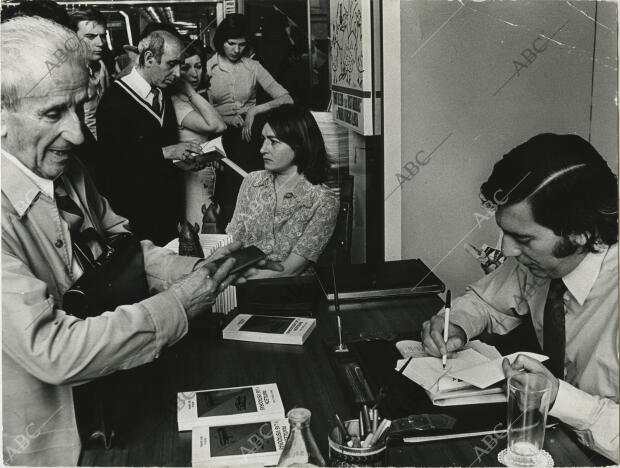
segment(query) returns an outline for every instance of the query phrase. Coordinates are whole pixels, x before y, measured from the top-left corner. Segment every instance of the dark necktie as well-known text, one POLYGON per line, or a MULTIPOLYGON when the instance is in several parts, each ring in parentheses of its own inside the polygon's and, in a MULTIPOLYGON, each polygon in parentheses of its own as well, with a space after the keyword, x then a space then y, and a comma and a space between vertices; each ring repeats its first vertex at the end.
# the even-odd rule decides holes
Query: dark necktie
POLYGON ((58 177, 54 183, 55 199, 60 212, 61 217, 67 222, 72 237, 79 232, 84 220, 84 216, 82 211, 75 201, 71 199, 67 192, 61 177, 58 177))
POLYGON ((160 90, 156 87, 152 87, 152 91, 153 97, 152 107, 155 113, 159 115, 161 111, 160 90))
POLYGON ((562 279, 552 279, 550 283, 548 294, 544 309, 543 336, 543 351, 550 358, 546 363, 547 368, 552 372, 555 377, 562 379, 564 378, 564 365, 566 340, 565 333, 565 311, 563 297, 567 289, 562 279))
MULTIPOLYGON (((67 223, 69 228, 73 249, 73 254, 83 272, 94 264, 93 247, 89 242, 82 234, 85 234, 80 230, 83 226, 84 216, 83 212, 76 202, 69 196, 60 176, 54 181, 55 199, 61 216, 67 223)), ((101 252, 100 248, 95 252, 101 252)))

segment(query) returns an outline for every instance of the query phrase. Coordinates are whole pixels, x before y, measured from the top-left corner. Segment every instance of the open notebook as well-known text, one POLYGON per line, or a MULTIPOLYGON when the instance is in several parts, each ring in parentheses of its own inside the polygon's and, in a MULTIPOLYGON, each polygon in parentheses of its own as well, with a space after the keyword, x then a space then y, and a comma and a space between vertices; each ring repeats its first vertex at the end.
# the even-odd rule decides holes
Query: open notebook
POLYGON ((434 405, 443 406, 464 405, 505 402, 506 398, 505 392, 501 386, 497 384, 505 379, 501 364, 504 357, 512 363, 519 353, 527 355, 541 362, 549 358, 539 354, 527 352, 515 353, 502 357, 495 347, 487 345, 479 341, 472 341, 463 349, 455 353, 454 357, 449 359, 445 370, 440 358, 430 356, 425 353, 421 342, 406 339, 395 344, 404 359, 397 361, 396 369, 400 369, 407 361, 408 357, 413 357, 402 374, 424 388, 434 405))

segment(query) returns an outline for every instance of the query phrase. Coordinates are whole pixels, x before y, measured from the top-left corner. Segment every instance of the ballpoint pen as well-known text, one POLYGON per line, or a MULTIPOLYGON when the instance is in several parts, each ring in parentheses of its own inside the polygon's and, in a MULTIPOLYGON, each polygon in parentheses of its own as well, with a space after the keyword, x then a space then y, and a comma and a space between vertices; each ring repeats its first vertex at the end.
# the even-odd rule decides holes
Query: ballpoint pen
MULTIPOLYGON (((448 333, 449 325, 449 318, 451 303, 451 292, 452 291, 448 290, 446 295, 444 321, 444 330, 443 337, 444 343, 447 343, 449 337, 448 333)), ((447 363, 447 353, 442 355, 442 363, 444 370, 447 363)))

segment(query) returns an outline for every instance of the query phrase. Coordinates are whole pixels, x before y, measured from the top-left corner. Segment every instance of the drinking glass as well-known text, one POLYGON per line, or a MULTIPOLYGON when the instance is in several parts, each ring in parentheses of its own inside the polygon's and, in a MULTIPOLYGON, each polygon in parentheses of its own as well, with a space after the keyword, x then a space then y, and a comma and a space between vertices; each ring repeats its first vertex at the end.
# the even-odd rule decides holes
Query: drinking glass
POLYGON ((551 382, 542 375, 523 372, 511 377, 508 381, 507 391, 508 395, 508 429, 507 433, 508 445, 507 460, 511 466, 524 467, 536 466, 544 441, 546 421, 549 405, 551 382))

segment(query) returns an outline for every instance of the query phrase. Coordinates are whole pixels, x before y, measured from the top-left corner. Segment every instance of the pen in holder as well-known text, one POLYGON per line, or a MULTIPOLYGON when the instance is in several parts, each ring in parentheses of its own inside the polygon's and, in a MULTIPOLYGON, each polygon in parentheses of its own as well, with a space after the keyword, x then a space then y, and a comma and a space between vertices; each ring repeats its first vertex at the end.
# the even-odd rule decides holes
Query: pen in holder
POLYGON ((342 319, 340 311, 339 303, 337 286, 335 274, 335 268, 333 264, 331 269, 334 291, 334 306, 337 317, 338 339, 338 346, 333 350, 336 352, 347 352, 349 351, 346 345, 342 341, 342 319))
POLYGON ((370 433, 362 437, 362 424, 359 419, 353 420, 345 421, 343 425, 339 424, 331 430, 328 436, 329 458, 328 460, 329 466, 337 467, 344 466, 351 467, 384 466, 385 456, 387 433, 390 426, 390 421, 386 420, 382 420, 375 433, 370 433))

